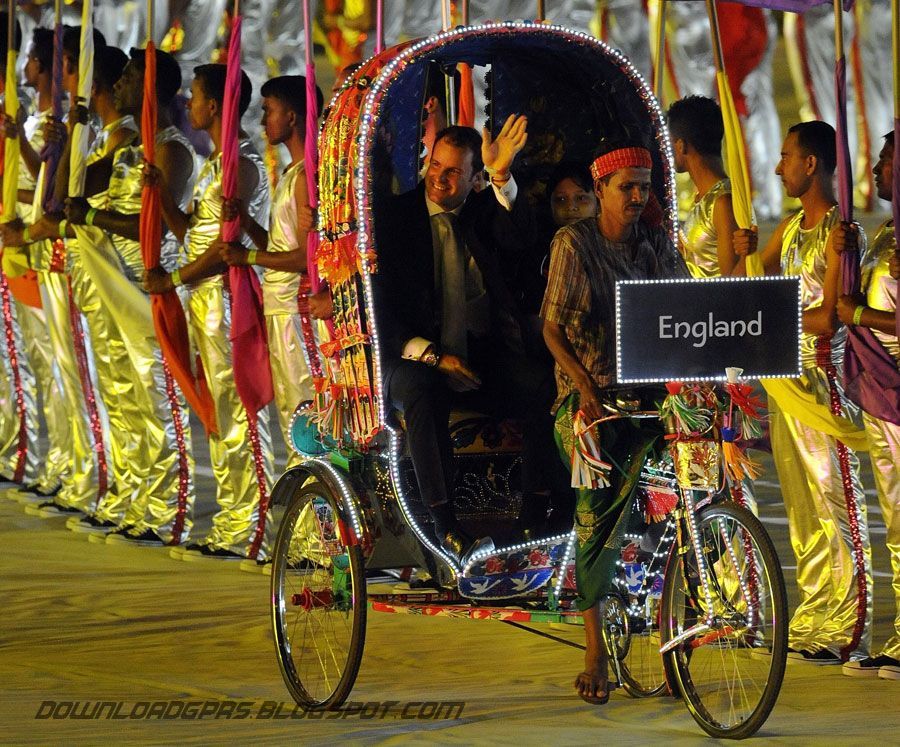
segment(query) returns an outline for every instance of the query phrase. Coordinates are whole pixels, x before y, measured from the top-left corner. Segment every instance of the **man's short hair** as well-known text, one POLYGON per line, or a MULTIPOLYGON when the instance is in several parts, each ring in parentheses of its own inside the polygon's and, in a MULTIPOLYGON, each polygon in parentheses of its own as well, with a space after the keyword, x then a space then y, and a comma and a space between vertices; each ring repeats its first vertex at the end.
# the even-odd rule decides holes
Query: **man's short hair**
MULTIPOLYGON (((306 97, 306 77, 299 75, 286 75, 273 78, 265 82, 260 90, 263 98, 275 98, 282 102, 295 113, 301 123, 305 120, 307 110, 306 97)), ((321 114, 324 102, 322 91, 316 86, 317 111, 321 114)))
POLYGON ((889 145, 892 149, 894 146, 894 136, 895 134, 893 129, 882 136, 886 145, 889 145))
MULTIPOLYGON (((211 63, 194 67, 194 77, 200 84, 206 96, 214 100, 218 103, 221 113, 224 107, 224 101, 227 66, 221 63, 211 63)), ((243 116, 249 107, 252 94, 252 84, 246 73, 241 69, 241 88, 239 104, 239 115, 243 116)))
POLYGON ((720 156, 724 134, 724 124, 720 107, 713 99, 704 96, 692 95, 674 102, 669 108, 667 114, 668 126, 673 139, 682 139, 703 156, 720 156))
POLYGON ((41 68, 40 72, 51 72, 52 68, 54 51, 54 31, 43 27, 37 27, 33 30, 31 46, 29 50, 29 54, 37 59, 41 68))
MULTIPOLYGON (((77 66, 80 57, 81 39, 81 26, 65 26, 63 33, 63 48, 64 54, 71 58, 77 66)), ((93 28, 93 36, 95 55, 97 51, 106 46, 106 38, 99 29, 93 28)))
MULTIPOLYGON (((161 50, 156 50, 156 66, 157 70, 156 83, 156 90, 160 105, 165 106, 170 104, 182 86, 182 78, 180 66, 172 55, 161 50)), ((141 48, 131 48, 129 55, 131 61, 141 70, 145 70, 146 49, 141 48)))
POLYGON ((445 141, 455 147, 469 150, 472 155, 473 175, 483 170, 484 166, 481 155, 482 138, 474 128, 457 125, 451 125, 438 132, 435 137, 433 149, 440 142, 445 141))
POLYGON ((98 90, 111 92, 119 79, 129 59, 123 50, 112 46, 105 46, 95 51, 95 56, 93 74, 93 81, 98 90))
POLYGON ((815 156, 825 175, 830 176, 834 173, 836 165, 836 134, 834 128, 828 123, 818 120, 798 123, 789 128, 788 132, 797 134, 798 143, 806 156, 811 155, 815 156))
MULTIPOLYGON (((6 56, 8 52, 8 40, 6 30, 8 27, 8 21, 9 17, 7 11, 0 11, 0 53, 2 53, 2 66, 5 67, 6 63, 6 56)), ((14 19, 14 41, 15 49, 20 50, 22 43, 22 33, 21 26, 17 17, 14 19)))

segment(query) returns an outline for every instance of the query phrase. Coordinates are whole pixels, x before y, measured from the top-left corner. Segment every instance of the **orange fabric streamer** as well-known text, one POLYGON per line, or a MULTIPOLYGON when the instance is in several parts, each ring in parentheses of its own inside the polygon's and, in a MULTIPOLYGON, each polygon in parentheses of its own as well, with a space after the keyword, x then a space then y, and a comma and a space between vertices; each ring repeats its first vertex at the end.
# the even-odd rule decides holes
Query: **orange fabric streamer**
POLYGON ((460 73, 460 84, 458 122, 459 126, 474 127, 475 119, 475 105, 473 75, 472 67, 465 63, 461 63, 457 66, 460 73))
MULTIPOLYGON (((207 433, 218 433, 214 405, 199 358, 196 362, 196 375, 192 369, 187 323, 180 300, 174 290, 163 294, 153 294, 151 305, 155 331, 165 360, 173 376, 178 383, 188 403, 202 422, 207 433)), ((143 263, 147 269, 158 268, 160 259, 162 224, 159 185, 147 185, 143 187, 140 223, 140 240, 143 263)), ((156 51, 152 40, 146 47, 143 107, 141 127, 145 160, 152 165, 155 161, 155 135, 157 126, 156 73, 156 51)))

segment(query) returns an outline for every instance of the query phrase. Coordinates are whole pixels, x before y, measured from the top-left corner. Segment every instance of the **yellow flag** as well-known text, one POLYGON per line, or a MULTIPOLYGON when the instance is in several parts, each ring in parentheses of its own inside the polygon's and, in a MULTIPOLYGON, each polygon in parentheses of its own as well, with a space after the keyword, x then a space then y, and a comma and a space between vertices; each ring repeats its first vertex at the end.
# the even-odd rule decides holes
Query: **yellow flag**
MULTIPOLYGON (((5 143, 4 166, 2 222, 12 222, 16 216, 16 209, 20 153, 18 138, 7 138, 5 143)), ((13 49, 9 49, 7 55, 7 64, 5 86, 5 112, 11 119, 15 121, 19 108, 16 73, 17 52, 13 49)))
POLYGON ((727 168, 732 188, 732 201, 735 218, 739 228, 750 228, 752 224, 752 203, 749 177, 741 125, 728 82, 727 74, 723 71, 718 71, 716 77, 722 114, 724 122, 727 157, 727 168))

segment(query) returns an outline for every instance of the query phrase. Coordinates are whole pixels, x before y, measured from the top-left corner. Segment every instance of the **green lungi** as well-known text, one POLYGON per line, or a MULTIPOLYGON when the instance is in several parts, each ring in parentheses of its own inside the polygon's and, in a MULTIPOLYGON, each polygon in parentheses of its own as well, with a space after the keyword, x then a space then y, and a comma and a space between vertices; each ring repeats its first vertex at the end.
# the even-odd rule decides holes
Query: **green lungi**
MULTIPOLYGON (((616 562, 620 555, 621 540, 627 525, 641 470, 647 455, 661 442, 662 426, 658 421, 621 418, 602 423, 599 427, 598 440, 604 461, 613 465, 609 477, 610 486, 595 489, 576 488, 575 530, 577 538, 575 562, 576 566, 577 608, 582 611, 592 608, 603 596, 611 591, 616 562)), ((555 421, 555 439, 561 458, 570 470, 574 445, 573 419, 579 408, 579 395, 574 391, 558 409, 555 421)))

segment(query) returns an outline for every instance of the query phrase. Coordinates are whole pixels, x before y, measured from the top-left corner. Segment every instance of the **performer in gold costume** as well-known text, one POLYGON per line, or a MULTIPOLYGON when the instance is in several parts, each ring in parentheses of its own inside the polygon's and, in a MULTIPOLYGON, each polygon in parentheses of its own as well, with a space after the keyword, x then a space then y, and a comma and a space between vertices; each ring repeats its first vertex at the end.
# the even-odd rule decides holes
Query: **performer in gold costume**
MULTIPOLYGON (((268 142, 274 145, 283 144, 289 150, 290 162, 279 178, 272 203, 268 232, 251 218, 242 205, 230 204, 226 207, 226 220, 239 213, 242 228, 257 248, 249 251, 239 244, 229 244, 222 250, 222 259, 230 265, 256 265, 263 268, 263 301, 276 406, 285 443, 289 453, 288 468, 299 463, 300 457, 290 446, 289 428, 292 416, 300 402, 312 399, 314 393, 304 342, 303 316, 309 325, 307 259, 306 238, 309 227, 301 224, 301 213, 305 216, 309 210, 304 158, 306 107, 305 90, 306 78, 293 75, 274 78, 263 84, 263 124, 268 142)), ((317 88, 318 108, 322 106, 322 94, 317 88)))
MULTIPOLYGON (((61 481, 69 462, 69 426, 61 380, 57 375, 46 313, 44 309, 15 298, 15 313, 25 345, 26 356, 34 373, 34 387, 23 387, 28 415, 28 451, 33 470, 25 470, 33 475, 33 479, 26 478, 26 487, 40 496, 53 496, 61 486, 61 481), (46 452, 41 447, 38 435, 38 418, 36 410, 39 397, 48 437, 46 452)), ((26 85, 35 89, 36 111, 26 116, 27 108, 23 105, 19 110, 19 122, 5 121, 6 137, 18 138, 21 156, 19 165, 17 214, 27 223, 31 222, 34 193, 40 162, 39 152, 44 144, 43 126, 52 119, 51 102, 52 35, 48 29, 36 29, 28 53, 24 71, 26 85)), ((41 285, 48 274, 36 267, 41 285)))
MULTIPOLYGON (((800 275, 802 303, 801 378, 774 390, 766 383, 771 414, 770 429, 772 448, 787 513, 790 537, 796 558, 800 602, 790 622, 789 657, 822 664, 839 663, 842 659, 866 657, 871 642, 872 576, 865 503, 859 475, 859 460, 852 449, 866 449, 859 410, 843 396, 840 386, 840 371, 846 332, 835 315, 840 260, 837 248, 855 239, 857 231, 841 223, 832 184, 836 160, 835 135, 832 126, 819 121, 796 124, 788 131, 777 170, 790 197, 800 198, 802 209, 781 222, 758 259, 769 274, 800 275)), ((744 255, 755 234, 746 230, 735 233, 735 251, 744 255)))
MULTIPOLYGON (((887 530, 886 544, 891 558, 895 611, 891 634, 878 655, 844 664, 843 673, 852 676, 900 679, 900 469, 900 424, 886 421, 864 412, 863 417, 880 507, 887 530)), ((894 360, 900 363, 900 348, 896 334, 897 279, 890 272, 891 259, 898 256, 893 221, 889 219, 879 228, 861 265, 861 285, 864 295, 860 297, 840 296, 837 306, 838 317, 846 324, 868 327, 894 360)), ((885 142, 873 171, 876 190, 881 199, 891 201, 893 192, 891 171, 894 152, 894 135, 893 130, 885 136, 885 142)))
MULTIPOLYGON (((255 435, 235 386, 230 335, 232 307, 222 274, 228 266, 221 260, 222 194, 222 115, 225 85, 225 64, 196 67, 188 110, 192 127, 209 132, 215 149, 203 165, 194 190, 194 210, 187 215, 171 197, 170 188, 160 172, 148 166, 148 179, 160 179, 163 217, 175 236, 186 243, 186 263, 170 274, 160 271, 146 273, 145 286, 150 293, 166 292, 183 283, 189 288, 188 316, 193 347, 199 355, 215 408, 218 433, 209 435, 210 458, 217 485, 218 512, 213 518, 213 526, 202 545, 187 548, 180 556, 188 560, 208 558, 235 559, 264 559, 266 552, 264 540, 268 487, 272 480, 273 461, 267 411, 258 412, 255 435)), ((265 224, 268 219, 268 184, 263 161, 242 131, 239 148, 238 196, 255 222, 265 224)), ((239 113, 245 113, 252 93, 248 77, 242 73, 239 113)))
MULTIPOLYGON (((97 287, 84 265, 82 247, 61 216, 45 216, 30 228, 31 237, 53 240, 63 236, 66 248, 66 270, 69 275, 70 289, 76 309, 83 317, 99 397, 97 403, 102 419, 105 466, 107 471, 106 494, 79 506, 86 516, 72 516, 66 525, 78 532, 104 532, 117 528, 119 516, 114 510, 112 517, 100 519, 95 516, 101 504, 111 507, 130 504, 132 497, 127 491, 140 491, 140 481, 132 472, 141 442, 132 430, 142 415, 135 392, 134 376, 123 337, 113 316, 98 294, 97 287)), ((138 127, 130 115, 121 115, 113 104, 112 90, 127 61, 127 56, 119 49, 99 44, 95 47, 94 78, 90 108, 100 119, 102 128, 91 144, 86 159, 86 178, 90 205, 98 208, 106 205, 108 183, 113 155, 120 147, 135 141, 138 127)), ((64 81, 74 101, 77 96, 78 74, 78 29, 69 29, 64 36, 64 81)), ((62 197, 67 194, 72 143, 72 126, 86 112, 76 110, 69 120, 67 147, 57 174, 57 191, 62 197)), ((89 241, 89 251, 99 252, 89 241)))
MULTIPOLYGON (((731 185, 722 162, 722 142, 724 135, 724 123, 719 105, 710 98, 695 95, 681 99, 670 106, 667 115, 673 146, 675 168, 678 173, 687 173, 696 190, 693 203, 687 217, 681 224, 678 247, 692 276, 696 278, 711 278, 744 273, 745 258, 734 254, 733 235, 737 228, 731 197, 731 185)), ((748 478, 737 484, 728 476, 733 497, 756 513, 757 507, 753 494, 752 483, 748 478)))
MULTIPOLYGON (((129 482, 102 503, 93 517, 99 522, 115 522, 120 528, 106 535, 106 542, 134 542, 147 545, 182 544, 192 527, 193 491, 189 425, 184 401, 164 363, 151 318, 149 299, 139 287, 144 268, 138 240, 141 205, 143 150, 139 144, 120 147, 112 156, 111 175, 102 208, 82 198, 68 198, 66 210, 69 230, 78 238, 83 266, 93 282, 106 319, 114 321, 126 349, 129 370, 128 389, 121 399, 134 398, 135 411, 122 411, 128 440, 137 441, 134 451, 125 453, 131 467, 121 477, 129 482)), ((157 133, 141 133, 141 139, 154 135, 159 162, 168 176, 173 199, 185 203, 189 194, 193 165, 193 150, 182 133, 170 123, 166 109, 180 88, 180 68, 169 54, 157 52, 157 94, 160 105, 157 133)), ((131 49, 129 61, 113 89, 114 107, 121 114, 139 115, 143 102, 144 49, 131 49)), ((163 258, 171 262, 175 240, 170 236, 163 238, 163 258)), ((119 348, 110 344, 110 366, 127 365, 118 356, 119 348)))

